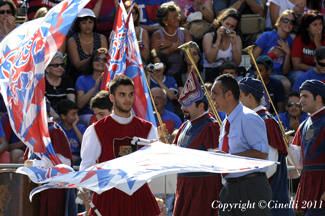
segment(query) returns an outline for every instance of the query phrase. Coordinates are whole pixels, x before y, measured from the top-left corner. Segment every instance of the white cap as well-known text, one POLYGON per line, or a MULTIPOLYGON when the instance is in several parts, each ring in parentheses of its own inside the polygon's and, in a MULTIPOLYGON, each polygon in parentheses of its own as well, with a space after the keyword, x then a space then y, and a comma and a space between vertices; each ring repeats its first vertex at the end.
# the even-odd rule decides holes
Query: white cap
POLYGON ((90 16, 88 17, 92 17, 96 18, 95 14, 94 13, 91 9, 85 8, 84 8, 78 13, 77 17, 79 18, 86 17, 90 16))

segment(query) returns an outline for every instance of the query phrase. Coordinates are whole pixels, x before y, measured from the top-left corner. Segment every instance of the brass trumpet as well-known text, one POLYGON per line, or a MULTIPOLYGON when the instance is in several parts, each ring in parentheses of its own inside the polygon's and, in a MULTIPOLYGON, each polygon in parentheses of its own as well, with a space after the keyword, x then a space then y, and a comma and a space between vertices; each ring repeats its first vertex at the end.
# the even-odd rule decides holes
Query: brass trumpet
POLYGON ((285 143, 287 148, 287 150, 292 160, 296 170, 299 176, 300 176, 300 173, 297 167, 290 150, 289 147, 289 142, 286 136, 285 137, 286 133, 285 130, 281 121, 276 110, 271 98, 264 82, 262 78, 260 70, 258 68, 253 52, 254 45, 251 45, 242 50, 246 52, 247 52, 251 58, 252 59, 257 71, 264 88, 265 91, 268 97, 269 101, 273 108, 278 119, 280 127, 283 137, 285 143))
POLYGON ((180 49, 184 50, 189 58, 193 67, 194 67, 197 72, 199 78, 202 84, 204 89, 209 103, 212 109, 214 115, 215 115, 217 121, 221 129, 222 122, 220 117, 216 109, 208 92, 204 84, 204 82, 195 63, 190 50, 190 45, 192 42, 190 41, 186 43, 178 47, 180 49))

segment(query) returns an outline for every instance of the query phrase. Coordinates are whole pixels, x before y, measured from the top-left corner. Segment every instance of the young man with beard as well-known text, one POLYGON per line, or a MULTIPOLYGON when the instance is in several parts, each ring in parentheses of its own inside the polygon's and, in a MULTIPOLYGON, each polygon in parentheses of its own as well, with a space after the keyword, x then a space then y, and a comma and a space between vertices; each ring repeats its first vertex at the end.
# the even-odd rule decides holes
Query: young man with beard
MULTIPOLYGON (((325 141, 325 84, 318 80, 307 80, 300 86, 300 101, 302 105, 302 110, 311 115, 299 126, 292 143, 289 147, 291 151, 298 168, 302 168, 302 172, 299 186, 296 195, 294 208, 297 210, 304 211, 306 216, 314 216, 325 215, 325 202, 319 202, 323 199, 322 195, 325 190, 325 141), (311 206, 305 206, 307 205, 306 201, 314 204, 311 206)), ((289 162, 293 163, 290 157, 289 162)))
MULTIPOLYGON (((205 95, 196 93, 201 90, 197 82, 197 86, 195 83, 195 79, 189 79, 188 77, 179 100, 182 106, 182 110, 187 121, 180 127, 173 143, 178 145, 179 147, 195 149, 205 151, 218 148, 219 132, 220 128, 216 120, 210 116, 208 109, 208 101, 205 95), (191 88, 195 86, 195 91, 191 88), (197 95, 202 95, 202 97, 198 97, 197 95)), ((214 200, 219 200, 219 193, 222 187, 220 174, 209 173, 205 172, 198 172, 194 173, 179 173, 177 179, 177 185, 175 199, 174 216, 195 216, 203 214, 206 216, 218 215, 218 210, 211 207, 214 200)), ((190 73, 189 77, 194 75, 190 73)))
MULTIPOLYGON (((269 148, 269 160, 280 162, 280 165, 273 165, 269 167, 266 173, 267 177, 272 189, 272 200, 277 201, 277 204, 282 205, 289 205, 289 200, 287 180, 287 168, 286 161, 287 151, 281 131, 279 126, 273 115, 269 113, 265 107, 261 106, 261 99, 263 96, 264 89, 263 85, 260 80, 255 79, 246 77, 239 81, 240 95, 240 102, 246 107, 251 109, 257 113, 264 121, 266 125, 268 138, 269 148)), ((271 207, 271 216, 294 216, 294 212, 292 208, 272 208, 274 206, 272 202, 271 207)))
MULTIPOLYGON (((237 80, 230 75, 226 74, 218 77, 214 83, 211 92, 211 97, 218 111, 225 112, 227 116, 222 125, 220 131, 219 148, 222 152, 240 156, 262 159, 267 159, 269 150, 266 127, 264 121, 253 111, 243 106, 239 101, 240 92, 237 80)), ((246 204, 249 200, 251 203, 257 203, 263 200, 267 203, 272 199, 272 192, 266 176, 267 167, 259 170, 246 171, 235 173, 226 173, 222 174, 226 182, 220 193, 220 199, 221 203, 237 203, 241 201, 246 204)), ((270 211, 268 207, 264 208, 260 208, 256 204, 255 208, 250 208, 243 212, 238 208, 219 210, 219 216, 238 215, 253 215, 266 216, 270 215, 270 211)))
MULTIPOLYGON (((134 100, 134 85, 132 80, 125 76, 119 76, 110 81, 110 99, 113 103, 113 110, 112 114, 89 126, 84 135, 81 150, 81 156, 82 160, 80 170, 84 170, 91 166, 95 165, 97 160, 98 164, 136 151, 141 146, 131 146, 131 141, 134 136, 147 139, 158 139, 157 129, 151 123, 132 115, 131 110, 134 100)), ((92 201, 102 215, 113 215, 128 216, 141 215, 145 216, 158 215, 160 212, 156 200, 146 183, 131 196, 115 188, 108 190, 100 195, 94 193, 92 201)), ((95 211, 91 210, 90 215, 95 215, 95 211)))

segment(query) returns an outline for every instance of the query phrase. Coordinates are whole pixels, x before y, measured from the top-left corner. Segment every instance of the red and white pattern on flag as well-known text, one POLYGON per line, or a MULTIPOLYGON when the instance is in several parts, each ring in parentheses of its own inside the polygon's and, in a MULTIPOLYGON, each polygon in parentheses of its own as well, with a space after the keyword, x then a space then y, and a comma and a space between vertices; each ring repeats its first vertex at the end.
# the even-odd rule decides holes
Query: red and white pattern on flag
POLYGON ((197 79, 196 78, 194 70, 192 69, 188 76, 188 77, 184 85, 184 87, 181 93, 178 101, 183 107, 187 107, 192 105, 193 102, 197 101, 202 99, 204 95, 202 89, 199 84, 197 79))

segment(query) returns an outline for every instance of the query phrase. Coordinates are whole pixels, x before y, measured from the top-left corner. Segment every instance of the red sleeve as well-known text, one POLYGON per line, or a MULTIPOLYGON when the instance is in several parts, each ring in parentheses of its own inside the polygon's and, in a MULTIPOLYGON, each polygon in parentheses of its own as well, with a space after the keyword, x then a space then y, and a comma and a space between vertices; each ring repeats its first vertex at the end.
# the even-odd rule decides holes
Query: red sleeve
POLYGON ((57 128, 53 128, 50 132, 50 136, 53 147, 56 154, 60 154, 66 158, 67 158, 71 160, 71 165, 73 164, 73 160, 72 155, 68 141, 64 133, 61 129, 57 128))
POLYGON ((268 141, 270 146, 278 150, 279 154, 284 154, 285 156, 288 154, 286 146, 284 141, 283 136, 278 125, 274 120, 270 118, 271 119, 266 119, 264 120, 266 125, 267 131, 268 141))
POLYGON ((299 36, 295 38, 291 49, 291 57, 293 57, 302 58, 303 54, 303 44, 301 40, 301 35, 299 35, 299 36))
POLYGON ((301 146, 301 137, 300 126, 297 131, 296 132, 296 133, 292 142, 292 146, 293 145, 301 146))
POLYGON ((25 161, 28 160, 28 156, 29 148, 28 146, 25 150, 23 157, 24 162, 25 161))
POLYGON ((97 3, 98 0, 92 0, 83 8, 87 8, 93 10, 93 9, 97 3))

